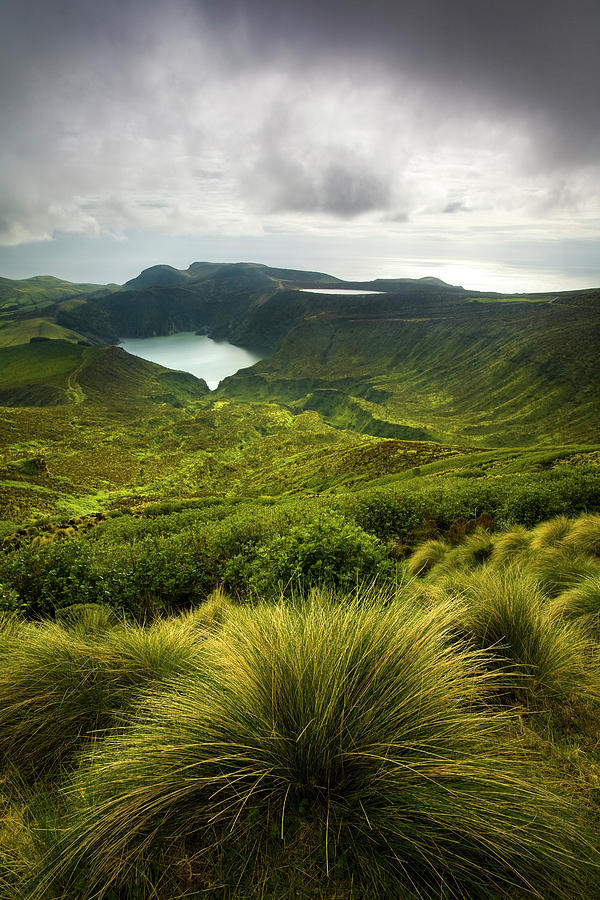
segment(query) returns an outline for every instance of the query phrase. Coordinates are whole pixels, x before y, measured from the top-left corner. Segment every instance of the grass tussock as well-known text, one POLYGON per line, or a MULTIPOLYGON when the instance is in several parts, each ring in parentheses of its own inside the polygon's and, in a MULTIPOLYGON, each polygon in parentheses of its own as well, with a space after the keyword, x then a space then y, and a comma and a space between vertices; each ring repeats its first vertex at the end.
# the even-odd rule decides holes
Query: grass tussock
POLYGON ((69 823, 53 855, 46 862, 31 897, 67 897, 77 882, 80 897, 123 896, 148 868, 148 859, 161 860, 174 878, 182 859, 188 860, 187 892, 227 897, 489 898, 494 897, 583 898, 598 889, 589 861, 597 858, 585 839, 586 827, 580 812, 558 793, 538 760, 534 769, 513 737, 512 717, 504 711, 491 712, 486 701, 495 676, 484 665, 484 654, 463 647, 452 634, 452 612, 446 607, 427 612, 399 599, 385 607, 365 600, 333 604, 315 597, 302 608, 281 605, 239 612, 205 642, 202 669, 185 675, 149 699, 132 715, 129 728, 88 749, 66 795, 69 823))
POLYGON ((458 571, 474 569, 486 563, 492 554, 493 546, 493 536, 486 531, 478 530, 468 536, 460 543, 448 552, 431 571, 430 575, 434 578, 458 571))
POLYGON ((502 532, 495 536, 493 542, 490 560, 494 565, 501 566, 511 565, 522 557, 530 549, 532 540, 531 532, 522 526, 511 528, 510 531, 502 532))
POLYGON ((560 515, 541 523, 532 530, 531 535, 531 550, 538 551, 548 548, 553 547, 563 541, 569 534, 572 528, 573 520, 564 515, 560 515))
POLYGON ((565 545, 572 547, 581 553, 596 557, 600 557, 600 516, 596 515, 585 515, 574 520, 572 527, 564 540, 565 545))
POLYGON ((199 635, 179 627, 171 620, 146 628, 125 625, 92 635, 54 623, 27 626, 25 635, 18 630, 6 640, 0 662, 0 752, 19 766, 33 769, 39 773, 67 762, 86 739, 114 724, 125 710, 135 703, 140 692, 168 677, 188 670, 197 659, 199 635))
POLYGON ((80 603, 61 608, 56 611, 55 618, 64 628, 82 634, 94 633, 105 631, 117 623, 117 618, 115 611, 105 604, 97 603, 80 603))
POLYGON ((596 639, 600 638, 600 571, 599 573, 583 578, 573 587, 559 595, 552 603, 552 612, 557 616, 576 620, 594 635, 596 639))
POLYGON ((527 562, 527 571, 534 578, 545 595, 552 598, 574 587, 583 579, 600 573, 600 562, 595 558, 575 548, 563 544, 555 547, 550 547, 533 555, 527 562))
POLYGON ((570 703, 580 704, 600 700, 600 673, 597 650, 590 642, 586 634, 576 624, 558 620, 552 613, 536 581, 529 575, 514 568, 499 572, 490 567, 484 567, 467 575, 448 580, 446 589, 454 591, 457 622, 476 647, 492 651, 497 663, 504 667, 503 689, 508 691, 508 698, 530 707, 570 703))
POLYGON ((449 544, 445 541, 437 539, 431 539, 421 544, 413 553, 409 558, 407 562, 407 571, 409 575, 416 576, 422 576, 426 574, 444 558, 450 549, 449 544))

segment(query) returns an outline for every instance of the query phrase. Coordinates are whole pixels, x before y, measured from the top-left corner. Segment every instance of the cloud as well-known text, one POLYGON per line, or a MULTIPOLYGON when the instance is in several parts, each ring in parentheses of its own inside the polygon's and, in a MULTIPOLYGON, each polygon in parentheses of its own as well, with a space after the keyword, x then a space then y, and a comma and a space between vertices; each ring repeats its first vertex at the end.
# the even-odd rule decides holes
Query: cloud
POLYGON ((457 212, 469 212, 469 207, 462 201, 458 200, 454 200, 446 204, 442 211, 443 213, 448 214, 453 214, 457 212))
MULTIPOLYGON (((401 232, 407 219, 428 228, 438 215, 468 211, 470 228, 502 219, 548 222, 557 216, 570 216, 580 230, 597 221, 600 201, 600 108, 597 102, 600 60, 594 45, 600 14, 596 0, 483 3, 472 0, 373 0, 368 5, 356 0, 245 0, 106 0, 7 0, 0 40, 0 76, 3 86, 0 150, 0 241, 6 245, 48 239, 58 233, 119 236, 130 230, 175 234, 263 234, 266 229, 389 227, 401 232)), ((440 231, 460 228, 465 217, 444 215, 440 231)))
POLYGON ((544 147, 547 159, 597 161, 600 135, 600 110, 597 100, 597 86, 600 81, 600 58, 596 50, 600 23, 600 8, 595 0, 578 0, 568 5, 562 0, 505 0, 501 3, 483 3, 479 0, 420 0, 373 0, 368 5, 360 0, 304 0, 256 0, 252 3, 235 0, 220 0, 218 5, 199 2, 196 7, 236 55, 248 58, 295 58, 299 67, 334 60, 336 65, 359 65, 366 60, 401 86, 404 79, 419 81, 428 94, 456 105, 462 100, 501 114, 518 115, 542 139, 551 135, 553 140, 544 147))
POLYGON ((371 170, 368 163, 355 156, 343 148, 329 148, 326 157, 317 160, 290 158, 276 151, 267 152, 258 159, 252 169, 245 173, 242 180, 246 194, 252 203, 266 212, 290 212, 323 213, 343 218, 350 218, 364 213, 387 208, 390 202, 390 185, 376 172, 371 170))

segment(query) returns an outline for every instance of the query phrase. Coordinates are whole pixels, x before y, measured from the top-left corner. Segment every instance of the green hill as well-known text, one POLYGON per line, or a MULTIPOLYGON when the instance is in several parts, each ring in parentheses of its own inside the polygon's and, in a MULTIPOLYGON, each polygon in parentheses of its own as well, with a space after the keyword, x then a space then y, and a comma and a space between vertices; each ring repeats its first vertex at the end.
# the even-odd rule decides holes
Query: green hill
POLYGON ((202 397, 209 391, 205 382, 187 373, 178 373, 131 355, 116 347, 90 347, 61 340, 45 340, 7 348, 0 348, 0 406, 11 407, 44 406, 62 404, 78 404, 87 399, 100 405, 108 411, 134 404, 162 401, 180 403, 182 397, 202 397))
MULTIPOLYGON (((121 287, 70 284, 51 278, 29 279, 27 289, 38 305, 8 309, 0 323, 0 450, 3 455, 0 502, 8 518, 57 509, 94 509, 129 502, 205 494, 275 495, 292 491, 340 490, 379 479, 402 479, 405 473, 450 454, 468 457, 475 448, 524 448, 514 458, 525 461, 524 449, 546 447, 557 453, 566 445, 572 456, 596 442, 600 408, 596 372, 600 346, 600 290, 509 296, 465 290, 430 278, 344 282, 322 273, 277 269, 250 263, 220 264, 197 262, 185 270, 155 265, 121 287), (173 372, 131 356, 113 345, 119 337, 164 334, 191 329, 262 351, 266 356, 257 364, 225 380, 215 393, 191 375, 173 372), (350 295, 302 292, 301 288, 375 290, 381 293, 350 295), (48 462, 45 472, 28 465, 41 455, 48 462)), ((6 296, 15 294, 17 282, 2 281, 6 296)))
POLYGON ((295 408, 318 409, 330 423, 385 436, 408 436, 392 432, 392 426, 415 429, 429 439, 494 446, 589 440, 594 438, 599 420, 600 398, 595 372, 600 351, 600 291, 564 296, 559 303, 463 303, 449 297, 447 302, 420 304, 388 294, 383 301, 373 298, 344 312, 326 311, 306 316, 284 337, 277 350, 250 369, 229 378, 219 390, 223 395, 240 399, 258 396, 286 402, 295 408))

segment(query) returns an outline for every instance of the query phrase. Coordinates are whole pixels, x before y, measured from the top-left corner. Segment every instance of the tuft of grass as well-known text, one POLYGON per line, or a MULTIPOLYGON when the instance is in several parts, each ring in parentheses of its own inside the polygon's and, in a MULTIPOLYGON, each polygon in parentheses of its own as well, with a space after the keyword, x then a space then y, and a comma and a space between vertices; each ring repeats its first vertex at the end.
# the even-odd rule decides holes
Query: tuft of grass
POLYGON ((218 586, 209 596, 206 601, 180 614, 177 620, 183 628, 189 628, 201 631, 218 629, 232 613, 234 607, 230 599, 221 586, 218 586))
POLYGON ((14 769, 4 773, 0 781, 0 899, 5 900, 26 900, 27 893, 25 886, 33 869, 40 865, 58 829, 60 814, 49 793, 38 785, 32 785, 14 769))
POLYGON ((531 532, 522 526, 514 527, 509 531, 494 535, 492 550, 490 558, 493 564, 502 566, 511 564, 517 560, 530 549, 531 543, 531 532))
POLYGON ((106 631, 116 623, 116 615, 114 610, 106 604, 98 603, 79 603, 57 609, 55 613, 56 620, 67 630, 84 634, 106 631))
POLYGON ((536 526, 531 533, 531 549, 537 551, 553 547, 563 541, 572 530, 573 520, 563 515, 559 515, 536 526))
POLYGON ((575 619, 598 639, 600 635, 600 572, 582 579, 573 587, 559 595, 551 604, 552 614, 569 619, 575 619))
POLYGON ((0 752, 20 767, 33 769, 39 774, 65 764, 88 738, 118 721, 124 710, 135 704, 141 692, 165 678, 189 670, 196 660, 200 635, 170 622, 161 622, 151 628, 123 626, 100 633, 89 634, 78 629, 66 629, 57 623, 28 626, 23 634, 19 631, 6 641, 0 663, 0 752))
POLYGON ((564 540, 566 546, 572 547, 581 553, 596 557, 600 557, 600 516, 596 515, 584 515, 574 520, 571 528, 564 540))
POLYGON ((412 554, 407 561, 407 571, 409 575, 418 576, 422 576, 426 574, 445 557, 449 550, 449 544, 442 540, 434 539, 423 542, 412 554))
POLYGON ((542 591, 550 597, 555 597, 577 585, 579 581, 600 572, 600 562, 594 558, 574 547, 570 547, 563 544, 552 548, 548 548, 531 555, 527 563, 527 570, 537 581, 542 591))
POLYGON ((491 556, 493 549, 493 536, 487 532, 478 530, 465 538, 460 544, 450 550, 431 571, 431 577, 437 577, 463 570, 467 571, 478 567, 487 562, 491 556))
POLYGON ((563 703, 583 703, 600 699, 600 675, 596 653, 582 630, 573 624, 559 621, 551 613, 546 599, 535 580, 514 567, 498 572, 489 566, 454 580, 453 589, 463 602, 457 606, 457 620, 476 647, 493 651, 498 665, 509 666, 503 674, 503 685, 509 692, 509 697, 527 706, 550 706, 563 703))
POLYGON ((206 641, 202 670, 180 677, 132 714, 130 726, 87 751, 67 793, 70 823, 30 897, 66 896, 76 880, 84 897, 125 896, 152 859, 169 868, 169 859, 190 860, 186 891, 211 890, 221 896, 301 897, 446 898, 533 897, 583 899, 599 889, 589 862, 598 859, 585 837, 586 827, 579 812, 557 792, 537 759, 534 770, 512 735, 512 718, 504 711, 491 712, 485 701, 495 677, 485 669, 484 655, 452 641, 449 608, 424 612, 399 599, 384 608, 365 599, 333 604, 314 596, 302 608, 280 605, 241 611, 206 641), (267 874, 277 870, 278 884, 267 874))

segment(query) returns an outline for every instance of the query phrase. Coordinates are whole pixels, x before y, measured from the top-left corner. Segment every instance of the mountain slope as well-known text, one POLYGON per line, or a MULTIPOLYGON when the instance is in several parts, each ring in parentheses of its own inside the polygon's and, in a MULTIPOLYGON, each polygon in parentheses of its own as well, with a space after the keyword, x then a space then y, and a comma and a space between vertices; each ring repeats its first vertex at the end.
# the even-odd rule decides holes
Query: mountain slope
POLYGON ((8 348, 0 348, 0 406, 11 407, 39 406, 40 407, 82 403, 87 400, 112 411, 133 409, 137 405, 152 402, 166 402, 178 405, 187 398, 199 399, 209 392, 205 382, 187 373, 179 373, 135 357, 116 347, 92 347, 60 340, 47 340, 8 348))
POLYGON ((391 432, 385 423, 420 429, 428 439, 462 441, 482 445, 523 445, 541 441, 576 441, 594 438, 600 417, 600 394, 596 375, 600 346, 600 292, 588 292, 588 296, 572 295, 552 303, 461 303, 406 305, 389 294, 377 309, 375 300, 343 313, 324 312, 303 318, 284 339, 277 351, 248 370, 226 379, 219 392, 240 399, 252 396, 283 401, 299 408, 319 409, 330 422, 388 436, 408 436, 391 432))
MULTIPOLYGON (((84 285, 66 285, 53 279, 33 279, 38 301, 48 307, 12 310, 0 324, 0 347, 45 337, 96 344, 113 344, 121 337, 143 337, 192 330, 263 352, 265 359, 224 382, 216 396, 245 402, 274 401, 288 405, 295 412, 312 409, 337 428, 404 440, 432 440, 480 446, 499 446, 594 441, 600 419, 600 399, 595 375, 600 347, 600 290, 505 296, 450 286, 436 279, 378 279, 369 283, 344 282, 322 273, 277 269, 250 263, 224 264, 197 262, 184 271, 158 264, 121 286, 80 292, 84 285), (351 295, 303 292, 302 288, 377 290, 381 293, 351 295)), ((32 391, 20 381, 5 384, 4 402, 48 404, 63 403, 60 384, 52 378, 32 391)), ((122 357, 111 361, 115 384, 121 382, 123 403, 131 402, 128 384, 130 374, 122 357)), ((149 395, 161 395, 156 384, 147 388, 149 395)), ((175 401, 187 403, 174 390, 175 401)), ((32 360, 35 369, 35 350, 28 351, 32 360)), ((51 351, 39 350, 44 360, 51 351)))

